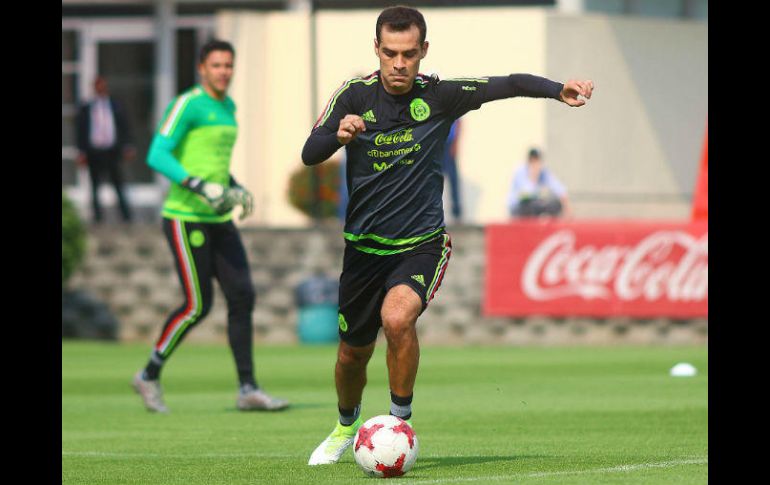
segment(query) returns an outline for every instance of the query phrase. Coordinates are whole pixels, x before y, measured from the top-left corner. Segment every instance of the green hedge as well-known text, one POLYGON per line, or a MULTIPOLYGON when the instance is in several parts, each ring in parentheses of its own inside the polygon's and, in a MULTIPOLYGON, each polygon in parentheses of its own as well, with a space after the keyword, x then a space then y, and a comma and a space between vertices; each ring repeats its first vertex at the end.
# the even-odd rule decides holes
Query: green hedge
POLYGON ((86 243, 86 233, 85 228, 73 204, 62 189, 62 286, 64 287, 67 281, 81 263, 85 255, 86 243))

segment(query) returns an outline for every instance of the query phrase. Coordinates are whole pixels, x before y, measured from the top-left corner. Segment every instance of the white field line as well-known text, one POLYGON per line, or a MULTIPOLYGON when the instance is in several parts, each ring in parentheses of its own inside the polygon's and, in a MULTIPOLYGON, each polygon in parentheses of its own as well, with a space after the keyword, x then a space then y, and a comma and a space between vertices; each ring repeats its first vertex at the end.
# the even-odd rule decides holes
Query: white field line
MULTIPOLYGON (((425 485, 432 484, 498 481, 514 479, 547 477, 551 476, 611 473, 623 473, 656 468, 668 468, 685 465, 697 465, 708 464, 708 458, 693 458, 660 462, 630 464, 584 470, 571 470, 548 472, 518 473, 490 476, 478 476, 462 478, 445 478, 429 480, 419 480, 404 482, 404 485, 425 485)), ((62 451, 62 456, 69 456, 103 458, 140 458, 157 459, 180 458, 296 458, 300 455, 269 453, 228 453, 180 454, 85 451, 62 451)))
POLYGON ((430 480, 423 480, 409 481, 408 485, 416 485, 431 484, 486 481, 495 481, 508 480, 518 478, 532 478, 565 475, 577 475, 603 473, 622 473, 654 468, 669 468, 684 465, 693 465, 708 464, 708 458, 695 458, 691 459, 675 460, 670 461, 651 463, 642 463, 584 470, 525 473, 491 476, 481 476, 462 478, 449 478, 430 480))
POLYGON ((148 453, 114 452, 90 451, 62 451, 62 456, 105 458, 141 458, 156 459, 179 458, 213 458, 217 459, 224 458, 293 458, 300 456, 282 453, 260 453, 256 452, 252 453, 204 453, 200 454, 196 453, 184 454, 148 453))

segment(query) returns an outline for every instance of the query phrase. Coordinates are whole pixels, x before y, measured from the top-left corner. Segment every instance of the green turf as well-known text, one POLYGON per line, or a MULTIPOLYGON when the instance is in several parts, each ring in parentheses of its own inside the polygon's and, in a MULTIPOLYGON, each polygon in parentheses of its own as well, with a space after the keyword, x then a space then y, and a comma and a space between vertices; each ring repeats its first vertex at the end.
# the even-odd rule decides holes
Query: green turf
MULTIPOLYGON (((531 484, 706 484, 708 476, 707 348, 703 347, 537 348, 423 348, 413 407, 415 428, 421 450, 413 471, 395 481, 405 484, 506 483, 531 484), (681 360, 697 366, 699 375, 689 378, 669 377, 668 369, 681 360)), ((332 430, 337 414, 333 380, 334 346, 255 347, 257 377, 268 391, 291 400, 294 407, 281 413, 243 413, 235 410, 235 375, 231 355, 225 346, 181 345, 164 371, 163 382, 170 415, 147 414, 129 385, 131 376, 147 360, 149 345, 66 342, 62 344, 62 484, 71 484, 326 484, 375 483, 358 469, 349 450, 336 466, 307 467, 308 454, 332 430)), ((363 418, 389 412, 389 398, 383 348, 379 346, 369 366, 369 382, 364 395, 363 418)))

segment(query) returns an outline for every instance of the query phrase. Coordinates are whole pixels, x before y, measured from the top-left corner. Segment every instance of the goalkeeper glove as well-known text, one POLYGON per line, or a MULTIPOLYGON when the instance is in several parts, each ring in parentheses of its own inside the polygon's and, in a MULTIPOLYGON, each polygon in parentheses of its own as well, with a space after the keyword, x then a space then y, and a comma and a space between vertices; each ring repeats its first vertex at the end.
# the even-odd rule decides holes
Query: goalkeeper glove
POLYGON ((188 177, 182 181, 181 185, 199 196, 219 214, 223 214, 231 210, 234 204, 232 195, 228 192, 232 190, 220 184, 211 182, 207 182, 197 177, 188 177))
POLYGON ((254 207, 254 199, 252 194, 242 186, 239 184, 231 176, 231 183, 232 187, 229 191, 233 201, 233 205, 241 205, 242 211, 239 220, 242 220, 249 216, 253 211, 254 207))

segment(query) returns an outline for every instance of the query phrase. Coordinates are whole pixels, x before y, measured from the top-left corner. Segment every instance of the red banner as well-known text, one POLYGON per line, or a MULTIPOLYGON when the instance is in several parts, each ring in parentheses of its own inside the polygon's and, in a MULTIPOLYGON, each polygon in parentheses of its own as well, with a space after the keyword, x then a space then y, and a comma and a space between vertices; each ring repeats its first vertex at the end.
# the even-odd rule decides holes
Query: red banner
POLYGON ((613 316, 690 318, 708 316, 708 222, 674 223, 669 222, 583 221, 565 222, 533 219, 486 226, 486 265, 484 314, 490 316, 514 316, 537 315, 560 316, 613 316))
POLYGON ((703 146, 700 166, 693 199, 692 214, 692 220, 708 220, 708 134, 706 133, 703 146))

